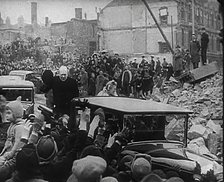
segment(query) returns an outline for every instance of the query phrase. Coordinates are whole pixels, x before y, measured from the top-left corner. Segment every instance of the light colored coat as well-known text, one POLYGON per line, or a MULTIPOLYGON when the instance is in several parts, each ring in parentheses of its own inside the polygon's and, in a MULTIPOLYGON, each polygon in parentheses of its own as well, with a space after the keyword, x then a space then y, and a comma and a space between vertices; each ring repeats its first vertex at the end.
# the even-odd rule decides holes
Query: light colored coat
POLYGON ((12 158, 18 150, 19 149, 21 148, 21 144, 20 139, 21 139, 24 128, 24 120, 22 119, 17 119, 16 123, 11 123, 7 131, 7 137, 4 148, 3 149, 0 155, 0 156, 4 156, 7 160, 12 158))

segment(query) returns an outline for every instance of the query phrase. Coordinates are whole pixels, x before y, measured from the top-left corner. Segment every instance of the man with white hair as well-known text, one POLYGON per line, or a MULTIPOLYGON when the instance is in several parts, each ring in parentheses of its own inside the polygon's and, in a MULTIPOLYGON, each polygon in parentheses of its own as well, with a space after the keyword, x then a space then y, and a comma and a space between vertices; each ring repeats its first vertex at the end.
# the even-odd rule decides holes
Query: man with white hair
POLYGON ((74 97, 78 97, 79 95, 78 85, 76 81, 77 80, 71 79, 73 78, 68 77, 68 71, 66 66, 61 66, 59 69, 59 76, 57 76, 54 78, 52 87, 53 91, 53 95, 54 105, 55 105, 54 110, 56 113, 57 114, 61 115, 66 114, 71 114, 69 113, 70 109, 70 102, 74 97))
POLYGON ((59 77, 61 81, 66 81, 66 80, 68 77, 68 71, 66 66, 61 66, 59 69, 59 77))
POLYGON ((52 83, 48 83, 48 87, 53 90, 53 100, 54 106, 53 110, 55 114, 59 117, 63 115, 64 114, 70 114, 70 104, 71 100, 75 97, 78 97, 79 95, 78 85, 75 79, 68 77, 68 70, 66 66, 61 66, 59 69, 59 75, 54 77, 53 78, 51 82, 52 83))

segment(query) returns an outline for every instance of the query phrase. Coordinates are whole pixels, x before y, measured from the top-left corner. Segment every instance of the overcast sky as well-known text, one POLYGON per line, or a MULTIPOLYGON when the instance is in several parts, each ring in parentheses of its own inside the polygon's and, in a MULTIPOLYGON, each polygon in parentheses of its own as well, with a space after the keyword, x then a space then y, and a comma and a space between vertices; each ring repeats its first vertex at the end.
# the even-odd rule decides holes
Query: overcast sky
POLYGON ((111 0, 32 0, 0 0, 0 8, 1 16, 5 22, 6 17, 9 16, 11 21, 11 24, 15 24, 17 23, 17 19, 21 14, 24 18, 26 23, 31 23, 31 2, 37 2, 37 11, 38 23, 44 23, 44 19, 47 15, 48 16, 52 23, 67 21, 71 20, 70 19, 75 17, 75 8, 83 8, 83 16, 85 12, 86 14, 87 12, 87 19, 96 19, 96 16, 95 7, 102 8, 106 6, 111 0))

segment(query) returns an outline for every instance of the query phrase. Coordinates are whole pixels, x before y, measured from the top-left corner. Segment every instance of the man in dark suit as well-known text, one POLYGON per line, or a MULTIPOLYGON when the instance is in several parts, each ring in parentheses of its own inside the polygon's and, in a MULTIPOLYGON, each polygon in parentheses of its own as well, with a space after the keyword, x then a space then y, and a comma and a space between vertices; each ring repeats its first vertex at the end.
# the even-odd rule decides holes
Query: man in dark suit
POLYGON ((209 36, 206 32, 205 28, 202 28, 201 41, 201 56, 202 64, 205 65, 206 63, 207 58, 206 53, 207 55, 207 49, 209 41, 209 36))
MULTIPOLYGON (((196 35, 194 34, 192 34, 192 41, 190 43, 190 48, 191 60, 193 65, 193 69, 199 68, 197 67, 200 65, 198 65, 200 61, 200 57, 199 52, 201 48, 198 40, 197 39, 196 35)), ((175 72, 175 69, 174 70, 175 72)))
POLYGON ((66 66, 61 66, 59 70, 59 76, 55 76, 50 78, 50 79, 45 77, 47 77, 50 75, 45 73, 48 71, 46 69, 44 74, 43 72, 42 78, 47 87, 48 88, 44 91, 46 92, 51 89, 52 89, 53 93, 53 98, 54 106, 53 110, 56 115, 56 117, 60 117, 64 114, 70 115, 70 105, 71 100, 75 97, 79 97, 79 93, 78 84, 76 80, 72 78, 68 77, 68 71, 66 66), (49 80, 47 83, 46 80, 49 80))

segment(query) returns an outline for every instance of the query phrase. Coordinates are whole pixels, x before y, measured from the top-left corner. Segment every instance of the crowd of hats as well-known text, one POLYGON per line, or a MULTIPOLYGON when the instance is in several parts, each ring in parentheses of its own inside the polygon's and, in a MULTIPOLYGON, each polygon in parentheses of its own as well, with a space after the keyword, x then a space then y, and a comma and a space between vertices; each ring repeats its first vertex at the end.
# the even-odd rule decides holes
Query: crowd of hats
MULTIPOLYGON (((146 182, 150 181, 159 182, 183 182, 183 179, 180 178, 177 172, 173 171, 169 171, 165 173, 163 170, 157 169, 152 168, 151 156, 146 154, 126 155, 119 159, 117 164, 117 168, 112 170, 104 157, 103 152, 99 148, 94 145, 89 145, 82 151, 78 159, 73 161, 73 164, 71 170, 71 175, 68 177, 67 182, 108 182, 127 182, 133 180, 140 182, 146 182)), ((49 163, 57 154, 58 150, 54 138, 49 135, 45 136, 42 136, 36 144, 27 144, 20 150, 16 156, 16 170, 24 177, 35 176, 39 169, 40 165, 45 165, 49 163)), ((101 112, 99 109, 97 112, 101 112)))
POLYGON ((152 181, 155 182, 163 182, 167 181, 171 182, 184 182, 184 180, 180 178, 178 173, 174 171, 170 170, 165 173, 163 170, 159 169, 153 169, 152 165, 151 158, 149 155, 141 154, 137 154, 133 156, 131 155, 126 155, 119 161, 118 168, 120 171, 116 177, 119 181, 126 182, 131 181, 131 179, 135 181, 148 182, 152 181))

